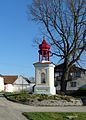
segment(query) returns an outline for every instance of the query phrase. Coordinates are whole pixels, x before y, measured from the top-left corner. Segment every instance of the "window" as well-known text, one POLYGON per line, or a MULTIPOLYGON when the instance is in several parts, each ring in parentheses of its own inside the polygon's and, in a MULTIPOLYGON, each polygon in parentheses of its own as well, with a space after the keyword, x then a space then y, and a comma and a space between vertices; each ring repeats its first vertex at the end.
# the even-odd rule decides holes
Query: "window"
POLYGON ((59 76, 62 76, 63 74, 63 72, 59 72, 59 76))
POLYGON ((76 75, 76 77, 81 77, 81 73, 79 72, 77 72, 76 75))
POLYGON ((54 84, 55 84, 55 87, 60 85, 60 81, 58 81, 56 80, 54 84))
POLYGON ((58 71, 56 74, 55 72, 55 77, 58 77, 59 75, 58 71))
POLYGON ((76 73, 72 72, 71 74, 70 72, 70 76, 74 77, 72 78, 76 77, 76 73))
POLYGON ((77 77, 81 77, 81 73, 79 72, 73 72, 75 73, 70 73, 70 74, 73 78, 77 77))
POLYGON ((76 87, 76 82, 71 82, 71 87, 76 87))

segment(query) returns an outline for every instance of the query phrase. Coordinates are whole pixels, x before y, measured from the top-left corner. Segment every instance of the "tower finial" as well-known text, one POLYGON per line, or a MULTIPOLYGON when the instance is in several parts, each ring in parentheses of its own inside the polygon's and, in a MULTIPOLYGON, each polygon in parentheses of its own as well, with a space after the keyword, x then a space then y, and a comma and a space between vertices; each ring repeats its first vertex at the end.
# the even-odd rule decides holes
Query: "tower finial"
POLYGON ((43 36, 43 40, 45 40, 45 36, 43 36))

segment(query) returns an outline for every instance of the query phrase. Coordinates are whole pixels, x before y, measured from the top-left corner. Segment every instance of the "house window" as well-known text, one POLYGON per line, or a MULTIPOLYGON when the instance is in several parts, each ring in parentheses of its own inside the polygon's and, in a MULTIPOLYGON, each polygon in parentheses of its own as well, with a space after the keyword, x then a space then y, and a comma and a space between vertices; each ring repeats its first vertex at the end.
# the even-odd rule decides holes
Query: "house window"
POLYGON ((70 73, 70 76, 74 77, 72 78, 76 77, 76 73, 72 72, 74 73, 70 73))
POLYGON ((59 72, 59 76, 62 76, 63 74, 63 72, 59 72))
POLYGON ((58 71, 56 74, 55 72, 55 77, 58 77, 59 75, 58 71))
POLYGON ((55 86, 55 87, 60 85, 60 81, 58 81, 56 80, 54 84, 55 86))
POLYGON ((77 72, 76 75, 76 77, 81 77, 81 73, 79 72, 77 72))
POLYGON ((71 87, 76 87, 76 82, 71 82, 71 87))
POLYGON ((71 76, 75 78, 76 77, 81 77, 81 73, 80 72, 76 72, 74 73, 70 73, 71 76))

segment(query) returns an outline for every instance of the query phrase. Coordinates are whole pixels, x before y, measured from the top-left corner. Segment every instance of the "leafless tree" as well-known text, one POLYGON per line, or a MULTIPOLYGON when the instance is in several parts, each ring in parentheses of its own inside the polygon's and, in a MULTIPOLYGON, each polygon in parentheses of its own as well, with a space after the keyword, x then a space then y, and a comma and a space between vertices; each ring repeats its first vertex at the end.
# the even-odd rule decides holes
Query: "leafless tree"
POLYGON ((80 58, 83 53, 83 51, 86 55, 85 49, 86 51, 86 0, 33 0, 32 6, 28 7, 31 15, 32 20, 40 23, 44 26, 47 32, 47 35, 50 39, 51 47, 53 47, 52 54, 63 59, 64 65, 64 70, 61 81, 61 91, 65 93, 68 79, 69 71, 72 65, 80 60, 80 58))

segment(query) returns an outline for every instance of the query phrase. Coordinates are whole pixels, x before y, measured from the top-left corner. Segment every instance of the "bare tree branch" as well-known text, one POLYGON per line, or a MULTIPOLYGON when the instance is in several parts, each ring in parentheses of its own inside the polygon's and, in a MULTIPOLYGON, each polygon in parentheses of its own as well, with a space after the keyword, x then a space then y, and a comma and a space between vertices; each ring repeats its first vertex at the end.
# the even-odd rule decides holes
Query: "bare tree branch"
POLYGON ((29 9, 32 16, 32 20, 33 20, 42 24, 45 29, 46 29, 47 33, 46 33, 49 37, 52 49, 51 54, 61 58, 63 60, 64 64, 64 72, 63 72, 61 88, 62 88, 62 85, 64 89, 64 80, 68 81, 68 74, 71 67, 71 66, 79 61, 83 53, 86 49, 86 0, 33 0, 33 4, 32 5, 29 9))

